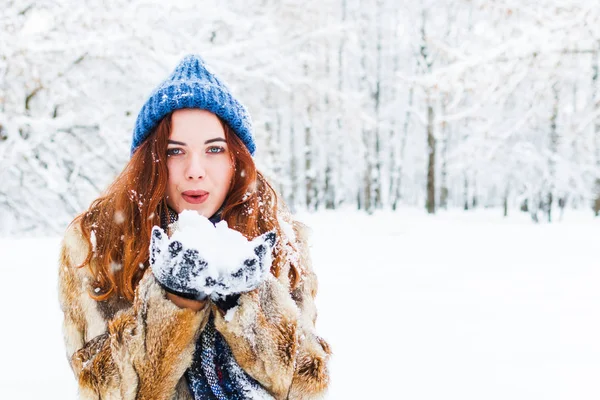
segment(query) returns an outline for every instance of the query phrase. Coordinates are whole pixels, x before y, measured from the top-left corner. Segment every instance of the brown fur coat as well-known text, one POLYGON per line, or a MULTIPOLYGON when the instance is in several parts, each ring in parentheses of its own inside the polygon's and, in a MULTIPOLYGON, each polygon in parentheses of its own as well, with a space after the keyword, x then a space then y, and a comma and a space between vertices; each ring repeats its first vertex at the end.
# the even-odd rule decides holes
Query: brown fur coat
POLYGON ((314 298, 317 288, 316 278, 311 269, 304 228, 299 224, 293 223, 304 277, 299 286, 291 292, 288 276, 289 264, 283 266, 279 279, 270 275, 259 288, 242 295, 231 319, 226 320, 219 308, 209 302, 205 308, 197 312, 187 309, 180 309, 165 297, 165 293, 148 269, 138 285, 133 305, 121 300, 94 301, 90 296, 92 278, 87 267, 75 268, 86 258, 88 246, 78 227, 72 224, 65 234, 60 257, 59 282, 59 297, 64 316, 63 326, 67 355, 79 385, 80 399, 192 399, 184 374, 191 364, 196 340, 208 320, 210 313, 215 314, 215 326, 227 341, 238 364, 277 399, 303 400, 323 397, 329 381, 327 365, 330 352, 328 344, 315 333, 314 325, 316 317, 314 298))

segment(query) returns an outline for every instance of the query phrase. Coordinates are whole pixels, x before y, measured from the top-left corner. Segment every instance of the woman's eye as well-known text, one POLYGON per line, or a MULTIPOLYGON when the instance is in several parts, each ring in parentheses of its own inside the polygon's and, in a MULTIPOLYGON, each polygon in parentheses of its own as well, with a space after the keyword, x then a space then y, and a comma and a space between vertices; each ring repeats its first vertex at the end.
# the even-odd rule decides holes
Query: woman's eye
POLYGON ((221 153, 225 151, 226 150, 222 147, 218 146, 211 146, 213 147, 209 147, 207 150, 208 153, 221 153))
POLYGON ((182 150, 179 148, 169 148, 171 149, 167 149, 167 156, 177 155, 181 154, 182 150))

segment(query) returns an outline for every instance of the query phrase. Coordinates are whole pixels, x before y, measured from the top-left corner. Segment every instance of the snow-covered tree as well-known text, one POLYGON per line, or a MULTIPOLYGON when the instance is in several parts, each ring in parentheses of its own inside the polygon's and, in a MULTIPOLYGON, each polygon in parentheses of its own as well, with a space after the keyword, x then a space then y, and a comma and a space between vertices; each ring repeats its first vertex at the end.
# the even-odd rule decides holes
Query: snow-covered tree
POLYGON ((75 214, 84 210, 122 168, 128 158, 131 132, 137 112, 151 89, 168 74, 183 54, 198 53, 224 78, 253 114, 258 145, 256 161, 293 209, 358 208, 368 212, 407 205, 426 207, 431 213, 441 208, 503 207, 505 213, 519 206, 537 220, 555 218, 553 211, 575 206, 600 213, 600 89, 599 85, 600 5, 584 0, 546 0, 540 1, 430 0, 423 2, 387 0, 283 0, 225 0, 161 2, 153 0, 73 0, 24 2, 7 0, 0 11, 0 228, 0 232, 60 232, 75 214))

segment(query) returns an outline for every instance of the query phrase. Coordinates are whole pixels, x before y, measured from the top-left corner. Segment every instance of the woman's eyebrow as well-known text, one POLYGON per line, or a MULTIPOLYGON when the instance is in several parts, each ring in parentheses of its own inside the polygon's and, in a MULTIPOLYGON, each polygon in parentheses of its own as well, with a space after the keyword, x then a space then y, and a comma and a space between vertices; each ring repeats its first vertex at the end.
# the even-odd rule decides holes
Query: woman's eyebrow
MULTIPOLYGON (((220 142, 218 141, 225 142, 226 144, 226 140, 224 138, 218 137, 220 138, 215 138, 205 141, 205 144, 209 144, 215 142, 220 142)), ((168 144, 172 144, 186 146, 186 143, 168 139, 168 144)))
POLYGON ((227 141, 223 138, 219 137, 220 138, 216 138, 210 139, 206 141, 205 140, 205 144, 207 144, 220 141, 225 142, 227 141))

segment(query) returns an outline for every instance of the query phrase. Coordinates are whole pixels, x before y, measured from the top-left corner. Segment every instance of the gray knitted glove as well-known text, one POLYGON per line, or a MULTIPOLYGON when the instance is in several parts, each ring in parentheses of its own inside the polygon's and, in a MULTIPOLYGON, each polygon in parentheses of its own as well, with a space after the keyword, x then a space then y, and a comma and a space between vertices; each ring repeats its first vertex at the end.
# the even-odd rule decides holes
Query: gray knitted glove
MULTIPOLYGON (((205 300, 208 296, 215 301, 222 300, 228 296, 251 291, 259 285, 270 270, 271 264, 271 253, 276 241, 276 235, 274 231, 268 232, 250 241, 252 252, 239 266, 228 266, 223 269, 211 264, 203 257, 197 249, 190 247, 178 240, 171 240, 161 228, 155 226, 152 231, 150 250, 150 263, 153 273, 157 280, 166 291, 185 298, 196 300, 205 300)), ((230 245, 235 246, 237 242, 233 241, 230 245)))
POLYGON ((207 286, 213 288, 211 299, 216 300, 221 300, 229 295, 242 293, 251 291, 260 285, 266 275, 270 270, 272 260, 271 258, 272 250, 276 242, 276 235, 274 231, 270 231, 252 240, 254 254, 248 258, 236 269, 232 272, 222 272, 217 280, 207 279, 207 286))
POLYGON ((197 250, 189 248, 184 248, 183 244, 179 241, 170 241, 165 232, 160 227, 154 226, 152 232, 150 250, 150 266, 155 277, 160 284, 166 291, 184 298, 196 300, 205 300, 207 296, 199 285, 195 284, 197 279, 207 267, 207 262, 201 258, 197 250))

